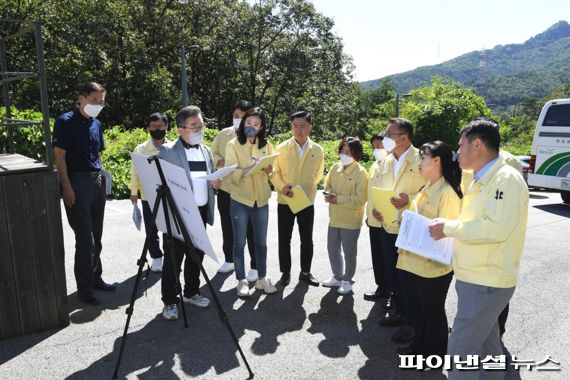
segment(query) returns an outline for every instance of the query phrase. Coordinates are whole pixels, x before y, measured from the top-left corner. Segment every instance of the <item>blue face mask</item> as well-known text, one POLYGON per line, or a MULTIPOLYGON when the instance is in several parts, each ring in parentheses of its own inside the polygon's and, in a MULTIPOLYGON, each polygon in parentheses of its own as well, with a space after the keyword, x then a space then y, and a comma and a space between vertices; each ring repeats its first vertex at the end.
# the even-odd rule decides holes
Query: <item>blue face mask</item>
POLYGON ((248 137, 255 137, 258 133, 258 132, 255 128, 247 126, 245 126, 244 131, 245 136, 248 137))

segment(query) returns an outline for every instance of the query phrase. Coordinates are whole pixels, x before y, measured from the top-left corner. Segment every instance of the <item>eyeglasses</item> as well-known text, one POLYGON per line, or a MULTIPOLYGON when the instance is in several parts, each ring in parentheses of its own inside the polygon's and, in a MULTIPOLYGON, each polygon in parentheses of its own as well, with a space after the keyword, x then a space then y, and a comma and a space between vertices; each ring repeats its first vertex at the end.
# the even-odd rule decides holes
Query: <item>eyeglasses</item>
POLYGON ((405 135, 405 133, 387 133, 383 136, 390 138, 392 137, 390 136, 398 136, 405 135))
POLYGON ((197 132, 201 131, 204 127, 204 125, 199 125, 201 126, 180 126, 177 128, 186 129, 187 129, 193 132, 197 132))

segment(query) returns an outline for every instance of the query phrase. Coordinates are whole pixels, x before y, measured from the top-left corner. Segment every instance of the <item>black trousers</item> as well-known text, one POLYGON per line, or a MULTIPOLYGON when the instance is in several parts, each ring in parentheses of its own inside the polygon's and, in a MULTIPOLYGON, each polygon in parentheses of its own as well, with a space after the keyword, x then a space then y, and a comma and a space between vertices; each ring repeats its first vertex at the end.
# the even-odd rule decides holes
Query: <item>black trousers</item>
MULTIPOLYGON (((177 297, 176 280, 180 275, 182 261, 184 261, 184 286, 183 295, 188 298, 198 293, 200 284, 200 264, 203 260, 204 252, 197 250, 197 257, 199 263, 195 261, 191 256, 188 248, 182 241, 163 234, 163 250, 165 251, 161 284, 162 300, 165 305, 175 304, 180 301, 177 297), (173 257, 175 260, 176 273, 175 275, 171 261, 173 257), (173 251, 168 250, 169 244, 173 244, 173 251)), ((198 207, 205 227, 206 224, 208 205, 198 207)))
MULTIPOLYGON (((222 247, 225 258, 225 262, 233 263, 233 236, 232 223, 230 213, 230 193, 226 192, 222 190, 218 190, 217 201, 217 205, 220 216, 223 239, 223 243, 222 247)), ((248 223, 247 236, 247 243, 250 256, 250 266, 253 270, 257 268, 255 257, 255 246, 253 234, 253 228, 250 220, 248 223)))
POLYGON ((501 313, 498 318, 499 327, 500 331, 500 335, 502 335, 504 334, 506 330, 505 327, 508 316, 509 310, 509 304, 507 304, 503 311, 501 313))
POLYGON ((397 234, 393 234, 387 233, 384 229, 380 229, 380 243, 385 266, 386 280, 386 287, 388 291, 392 292, 392 299, 395 305, 397 314, 404 315, 402 296, 400 290, 400 281, 397 268, 396 267, 398 257, 398 253, 395 244, 397 238, 397 234))
POLYGON ((416 317, 413 320, 413 326, 415 330, 415 337, 411 345, 415 354, 421 354, 425 356, 436 355, 443 357, 447 352, 448 334, 448 324, 445 307, 445 302, 453 275, 452 271, 446 275, 434 278, 426 278, 409 273, 413 280, 414 288, 418 305, 416 317))
POLYGON ((301 243, 300 249, 301 271, 307 273, 311 272, 311 267, 314 249, 313 245, 314 205, 312 205, 295 214, 291 210, 288 205, 278 204, 278 225, 279 257, 280 271, 283 273, 290 273, 291 269, 291 241, 293 229, 295 222, 297 218, 298 229, 301 243))
POLYGON ((142 201, 143 216, 146 236, 146 241, 149 251, 151 258, 155 259, 160 258, 164 255, 161 250, 160 251, 158 232, 155 221, 152 216, 152 211, 147 201, 143 200, 142 201))
POLYGON ((100 175, 93 177, 86 175, 78 175, 70 174, 69 179, 75 195, 75 204, 70 208, 65 206, 68 221, 75 234, 75 257, 74 272, 77 284, 78 292, 88 297, 92 295, 94 283, 101 278, 102 268, 100 256, 102 249, 101 239, 103 230, 104 212, 106 201, 104 178, 100 175))
POLYGON ((415 275, 410 272, 396 268, 398 276, 398 286, 399 302, 396 302, 396 309, 398 313, 404 316, 408 325, 413 327, 417 324, 416 321, 419 313, 420 303, 416 289, 415 275))
POLYGON ((369 233, 371 250, 372 264, 374 275, 375 282, 378 288, 382 291, 388 290, 387 280, 388 274, 385 269, 385 260, 383 254, 381 240, 381 234, 382 228, 378 227, 374 227, 370 226, 369 229, 369 233))

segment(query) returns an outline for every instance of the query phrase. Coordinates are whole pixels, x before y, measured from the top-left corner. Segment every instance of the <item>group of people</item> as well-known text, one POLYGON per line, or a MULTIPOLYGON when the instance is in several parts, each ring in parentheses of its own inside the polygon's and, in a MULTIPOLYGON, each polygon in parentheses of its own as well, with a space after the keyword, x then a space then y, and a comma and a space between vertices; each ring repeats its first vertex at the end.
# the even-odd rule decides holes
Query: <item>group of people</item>
MULTIPOLYGON (((301 242, 299 280, 313 286, 336 287, 342 295, 352 292, 357 261, 357 244, 363 221, 368 225, 376 290, 364 294, 365 300, 381 302, 386 313, 380 321, 381 326, 401 326, 391 340, 408 345, 397 349, 398 354, 446 355, 502 355, 501 339, 509 301, 515 289, 527 222, 528 190, 514 158, 500 149, 499 126, 494 120, 484 117, 474 119, 461 129, 457 154, 447 143, 440 141, 426 142, 418 148, 412 145, 413 125, 404 118, 391 118, 385 132, 374 135, 371 140, 375 161, 368 172, 359 163, 363 156, 363 143, 358 137, 344 137, 338 145, 339 161, 329 168, 324 179, 323 196, 330 207, 327 246, 332 276, 322 283, 312 274, 314 209, 317 187, 325 173, 323 148, 309 138, 313 128, 310 114, 306 110, 293 113, 290 120, 292 137, 274 148, 268 138, 266 114, 246 101, 238 101, 233 109, 233 125, 219 132, 209 148, 204 143, 204 120, 197 106, 183 107, 176 116, 177 140, 167 141, 168 118, 162 113, 151 114, 145 122, 150 138, 135 148, 135 153, 157 156, 185 170, 204 224, 213 224, 216 198, 222 226, 224 262, 217 271, 221 273, 235 271, 237 296, 249 297, 255 289, 271 294, 279 291, 267 276, 267 252, 268 202, 273 188, 277 192, 278 250, 281 287, 291 282, 291 239, 296 219, 301 242), (434 240, 451 236, 455 241, 452 265, 445 265, 396 247, 402 212, 408 209, 434 220, 428 230, 434 240), (372 201, 372 187, 394 191, 398 195, 390 200, 400 215, 394 220, 385 220, 386 210, 376 209, 372 201), (454 275, 459 303, 450 336, 445 308, 447 294, 454 275), (238 168, 220 180, 206 181, 198 177, 235 164, 238 168), (294 214, 288 200, 303 191, 311 204, 294 214), (271 165, 255 170, 260 159, 279 153, 271 165), (246 241, 250 257, 250 269, 246 274, 245 253, 246 241)), ((92 289, 109 291, 116 288, 101 280, 101 233, 105 198, 99 153, 104 147, 98 114, 104 105, 105 88, 91 81, 81 88, 78 108, 56 119, 53 142, 68 220, 76 235, 75 271, 79 297, 87 303, 100 303, 92 289)), ((184 261, 184 280, 183 301, 206 308, 210 300, 200 292, 199 263, 204 254, 190 256, 189 247, 176 239, 164 235, 164 247, 172 247, 163 262, 156 226, 135 169, 131 168, 131 202, 142 201, 147 243, 152 259, 151 270, 162 273, 163 317, 170 320, 178 319, 176 283, 184 261)), ((450 377, 470 376, 468 372, 450 371, 450 377)))

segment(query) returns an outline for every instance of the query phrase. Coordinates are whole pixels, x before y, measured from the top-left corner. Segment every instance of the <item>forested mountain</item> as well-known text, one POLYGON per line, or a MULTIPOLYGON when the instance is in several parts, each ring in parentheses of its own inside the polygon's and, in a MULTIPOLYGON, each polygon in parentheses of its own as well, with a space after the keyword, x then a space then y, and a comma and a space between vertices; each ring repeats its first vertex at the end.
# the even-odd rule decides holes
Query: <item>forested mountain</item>
POLYGON ((433 75, 448 76, 453 80, 473 87, 476 92, 484 97, 487 103, 494 108, 500 108, 519 103, 527 99, 543 97, 565 82, 570 81, 570 25, 565 21, 560 21, 541 33, 520 44, 499 45, 491 49, 483 51, 474 51, 437 65, 420 67, 414 70, 371 81, 361 83, 363 88, 377 88, 382 79, 390 78, 399 93, 405 93, 413 89, 429 84, 433 75))

